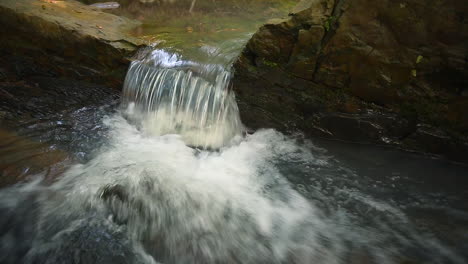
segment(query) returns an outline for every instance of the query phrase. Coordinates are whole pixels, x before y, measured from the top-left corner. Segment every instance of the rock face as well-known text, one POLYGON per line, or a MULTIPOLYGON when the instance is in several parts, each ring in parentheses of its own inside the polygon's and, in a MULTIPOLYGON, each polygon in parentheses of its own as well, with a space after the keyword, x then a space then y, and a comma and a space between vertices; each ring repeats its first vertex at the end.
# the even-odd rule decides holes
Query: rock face
POLYGON ((297 6, 288 19, 273 21, 261 27, 248 43, 235 65, 234 89, 237 95, 243 121, 252 128, 274 127, 284 131, 300 129, 310 135, 362 142, 393 144, 409 149, 443 155, 459 161, 468 161, 468 6, 464 0, 407 0, 403 1, 379 0, 304 0, 297 6))
POLYGON ((16 0, 1 0, 0 5, 0 34, 3 38, 0 42, 0 55, 4 57, 9 56, 15 57, 30 58, 35 64, 58 76, 69 76, 80 79, 85 79, 95 82, 105 83, 119 88, 124 78, 129 62, 129 58, 143 42, 130 35, 131 30, 136 27, 139 23, 135 21, 102 12, 96 9, 72 0, 62 1, 16 0))

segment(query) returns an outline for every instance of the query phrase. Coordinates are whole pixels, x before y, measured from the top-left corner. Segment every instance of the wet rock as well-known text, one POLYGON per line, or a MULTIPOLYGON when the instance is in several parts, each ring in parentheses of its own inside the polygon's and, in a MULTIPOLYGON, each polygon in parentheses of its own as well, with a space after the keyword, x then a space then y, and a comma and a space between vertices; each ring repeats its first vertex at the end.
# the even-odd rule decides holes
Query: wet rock
POLYGON ((120 185, 111 185, 107 186, 101 191, 100 198, 104 200, 117 199, 122 202, 127 202, 128 200, 128 194, 124 187, 120 185))
POLYGON ((44 241, 41 250, 33 250, 26 257, 25 263, 44 263, 48 264, 69 263, 83 264, 94 263, 112 263, 119 264, 144 263, 138 253, 133 250, 131 243, 123 232, 108 224, 100 222, 95 218, 84 219, 79 225, 71 227, 65 232, 61 232, 55 236, 53 242, 48 242, 44 241))
POLYGON ((454 160, 466 161, 462 158, 468 157, 468 145, 466 142, 460 141, 455 137, 449 134, 442 129, 436 128, 426 124, 419 124, 416 131, 403 140, 404 143, 412 148, 422 152, 437 153, 445 156, 454 160))
POLYGON ((99 3, 91 4, 90 6, 95 8, 104 9, 112 9, 119 8, 120 6, 120 4, 116 2, 101 2, 103 3, 99 3))
POLYGON ((6 80, 7 78, 7 73, 5 69, 1 68, 0 69, 0 82, 6 80))
POLYGON ((20 136, 13 132, 4 129, 0 129, 0 139, 2 143, 0 150, 0 188, 25 180, 32 175, 43 172, 46 178, 51 181, 67 167, 67 154, 62 151, 51 148, 49 145, 20 136))
POLYGON ((415 125, 413 121, 400 118, 395 115, 369 112, 367 113, 325 113, 315 114, 310 118, 305 120, 304 125, 300 128, 310 135, 353 142, 384 144, 397 144, 404 138, 415 131, 415 125))
POLYGON ((21 123, 21 121, 29 118, 26 116, 50 116, 65 110, 74 108, 78 109, 87 106, 100 103, 106 100, 110 101, 118 98, 117 91, 101 85, 94 84, 84 81, 62 78, 43 76, 32 76, 20 81, 12 81, 0 82, 0 98, 3 102, 0 105, 0 111, 7 113, 5 120, 15 123, 21 123))
MULTIPOLYGON (((450 134, 451 143, 468 142, 468 101, 464 95, 468 82, 468 48, 465 44, 468 38, 467 7, 462 0, 452 0, 448 2, 413 0, 403 3, 387 0, 372 1, 368 0, 303 0, 286 19, 273 21, 262 27, 254 34, 235 64, 234 89, 238 96, 240 110, 247 125, 254 128, 270 126, 285 130, 297 128, 313 135, 319 130, 322 135, 355 141, 375 142, 376 138, 391 139, 378 141, 412 149, 420 147, 424 140, 410 142, 403 140, 410 134, 423 137, 422 133, 416 133, 415 123, 424 123, 450 134), (373 113, 370 121, 366 113, 373 113), (388 122, 399 125, 392 127, 388 122)), ((423 148, 432 153, 445 155, 449 150, 437 147, 423 148)), ((467 157, 456 157, 450 156, 454 159, 468 161, 467 157)))
POLYGON ((125 18, 101 12, 93 8, 72 0, 66 1, 41 2, 36 0, 5 0, 0 2, 0 17, 2 41, 0 45, 0 55, 4 56, 21 57, 26 61, 31 59, 38 68, 34 69, 28 67, 31 63, 23 64, 18 70, 21 75, 27 75, 31 72, 46 70, 56 75, 78 78, 107 84, 119 88, 122 83, 131 57, 134 53, 144 42, 130 35, 131 30, 140 24, 139 22, 125 18))
POLYGON ((356 141, 360 142, 371 141, 377 142, 381 137, 383 133, 383 128, 367 119, 362 119, 358 116, 343 114, 332 114, 321 116, 315 123, 314 121, 315 125, 329 132, 330 137, 350 141, 356 141))
POLYGON ((95 134, 96 124, 84 115, 78 114, 92 111, 92 116, 100 115, 99 110, 95 105, 105 108, 111 103, 118 100, 118 91, 102 85, 93 84, 85 81, 55 76, 46 69, 37 66, 34 61, 22 57, 0 56, 0 65, 5 65, 2 69, 6 77, 0 81, 0 142, 2 142, 0 149, 0 188, 28 179, 33 175, 42 174, 48 182, 53 182, 69 165, 79 155, 72 152, 81 150, 80 143, 72 141, 72 134, 79 134, 89 140, 85 133, 92 129, 95 134), (77 126, 77 122, 82 123, 77 126))

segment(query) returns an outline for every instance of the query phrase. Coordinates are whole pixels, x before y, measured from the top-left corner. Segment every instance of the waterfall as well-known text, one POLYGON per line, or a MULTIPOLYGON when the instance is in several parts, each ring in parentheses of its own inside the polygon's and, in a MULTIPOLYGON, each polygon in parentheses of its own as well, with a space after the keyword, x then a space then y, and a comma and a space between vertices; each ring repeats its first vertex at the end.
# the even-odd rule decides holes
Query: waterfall
MULTIPOLYGON (((380 264, 414 263, 466 263, 464 247, 455 248, 420 227, 408 212, 412 208, 433 212, 444 208, 444 217, 456 216, 465 221, 465 212, 444 207, 448 200, 441 199, 441 193, 415 188, 422 183, 405 179, 393 163, 388 173, 373 169, 370 174, 360 173, 325 150, 300 137, 286 136, 272 129, 261 130, 241 137, 243 130, 233 92, 229 90, 230 70, 220 64, 194 62, 162 50, 152 50, 131 64, 125 82, 121 110, 107 114, 94 126, 105 132, 99 137, 102 142, 86 162, 66 165, 58 177, 49 180, 51 169, 36 177, 34 181, 19 184, 0 190, 0 264, 37 263, 51 264, 74 263, 130 264, 183 263, 238 263, 307 264, 312 263, 335 264, 361 263, 380 264), (427 205, 444 204, 435 210, 427 205)), ((96 117, 94 110, 79 109, 73 113, 73 119, 92 120, 96 117)), ((71 134, 99 133, 95 129, 78 129, 71 134)), ((89 140, 77 140, 84 150, 91 145, 89 140)), ((370 157, 365 164, 366 169, 373 161, 370 157)), ((376 153, 363 152, 366 158, 376 153)))
POLYGON ((201 64, 190 61, 185 61, 175 54, 171 54, 162 50, 154 50, 139 60, 132 62, 125 81, 123 96, 123 104, 127 109, 126 113, 129 118, 137 122, 145 133, 155 136, 170 134, 179 134, 188 145, 204 148, 218 148, 224 145, 231 139, 242 132, 242 127, 234 95, 229 89, 231 73, 221 65, 213 64, 201 64))

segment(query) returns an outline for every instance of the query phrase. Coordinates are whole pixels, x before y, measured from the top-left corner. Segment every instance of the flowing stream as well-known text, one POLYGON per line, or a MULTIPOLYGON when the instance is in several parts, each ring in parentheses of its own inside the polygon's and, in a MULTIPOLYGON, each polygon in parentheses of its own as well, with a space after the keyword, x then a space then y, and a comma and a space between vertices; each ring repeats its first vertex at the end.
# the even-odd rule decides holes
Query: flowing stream
POLYGON ((248 135, 240 120, 234 94, 229 87, 231 77, 230 58, 218 58, 223 52, 216 52, 199 61, 157 47, 146 51, 129 68, 119 106, 106 105, 95 108, 80 108, 51 118, 54 125, 68 123, 69 130, 51 135, 71 135, 67 143, 76 158, 57 163, 66 165, 52 176, 49 171, 35 174, 26 181, 0 190, 0 263, 310 263, 337 264, 385 263, 466 263, 468 256, 467 168, 413 154, 374 147, 305 139, 300 135, 287 136, 269 128, 248 135))

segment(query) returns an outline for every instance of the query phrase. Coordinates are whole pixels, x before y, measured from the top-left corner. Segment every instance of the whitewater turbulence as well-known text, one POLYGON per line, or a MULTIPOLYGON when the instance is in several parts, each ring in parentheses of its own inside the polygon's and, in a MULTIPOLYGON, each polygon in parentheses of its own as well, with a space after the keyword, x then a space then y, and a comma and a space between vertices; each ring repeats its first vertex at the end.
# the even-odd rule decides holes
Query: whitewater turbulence
POLYGON ((16 185, 0 191, 0 263, 42 263, 46 264, 79 263, 143 263, 265 263, 382 264, 405 263, 402 257, 408 252, 429 263, 464 263, 462 258, 435 239, 418 233, 401 209, 364 192, 373 184, 340 165, 320 149, 307 142, 300 143, 273 130, 262 130, 250 135, 242 135, 242 128, 234 96, 228 89, 230 73, 222 67, 185 61, 164 51, 155 50, 143 59, 132 63, 126 79, 121 110, 104 118, 101 123, 106 129, 105 142, 86 163, 73 165, 53 182, 40 180, 16 185))
POLYGON ((176 54, 171 54, 162 50, 154 50, 146 55, 143 59, 135 61, 131 64, 124 85, 123 102, 127 109, 127 114, 132 120, 136 120, 145 132, 154 136, 169 134, 180 134, 187 144, 198 147, 207 148, 218 148, 222 146, 235 136, 241 134, 242 128, 234 95, 228 88, 231 76, 230 72, 220 65, 214 64, 201 64, 180 59, 176 54))

